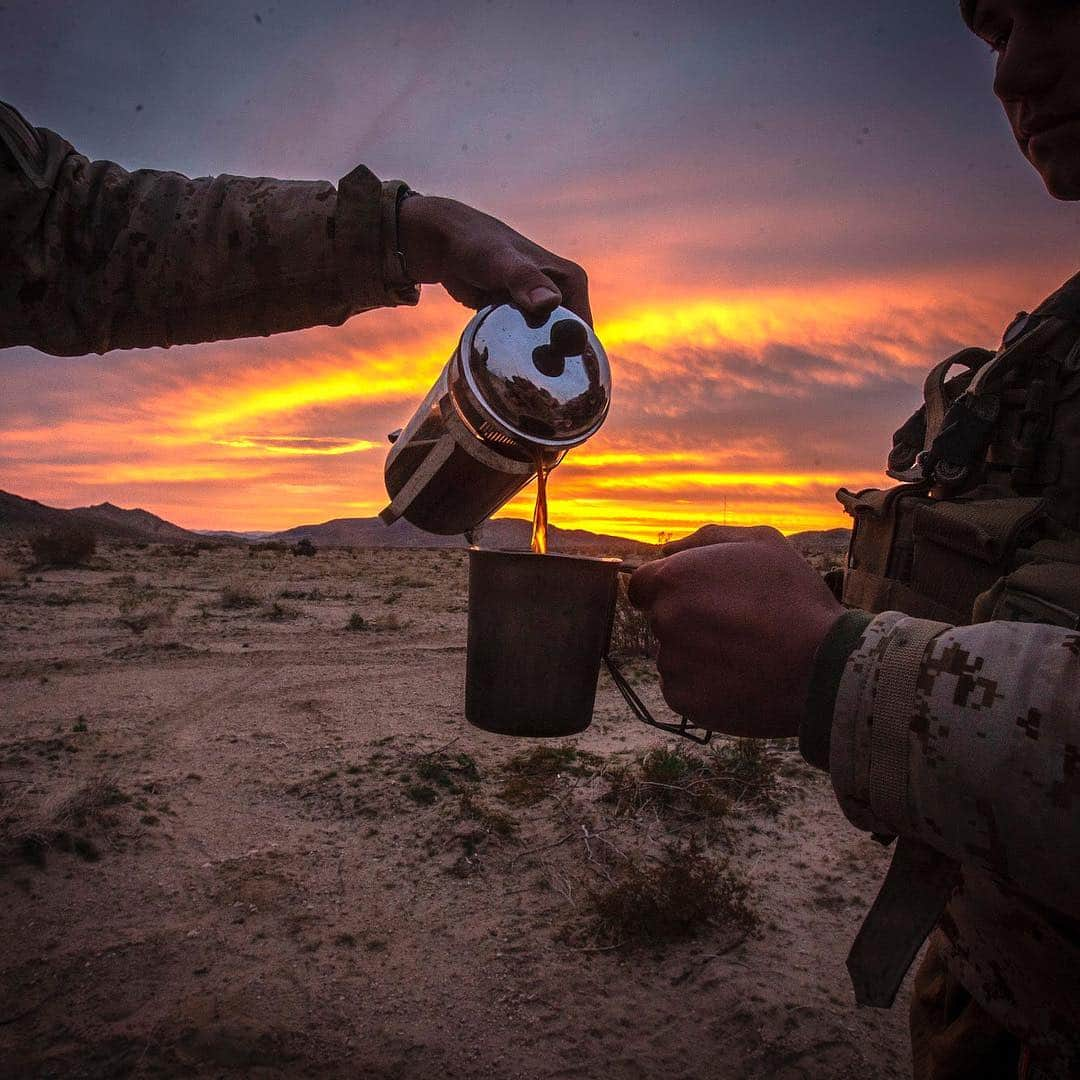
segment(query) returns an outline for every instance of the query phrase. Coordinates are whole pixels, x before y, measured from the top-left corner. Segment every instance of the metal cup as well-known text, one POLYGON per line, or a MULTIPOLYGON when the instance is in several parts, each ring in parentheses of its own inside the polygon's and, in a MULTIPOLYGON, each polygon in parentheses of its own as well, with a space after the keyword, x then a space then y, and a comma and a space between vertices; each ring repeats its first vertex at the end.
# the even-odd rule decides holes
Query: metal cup
POLYGON ((618 574, 635 568, 619 559, 470 549, 468 628, 466 672, 466 719, 475 726, 495 733, 528 737, 564 737, 582 732, 591 722, 601 661, 636 718, 649 726, 703 744, 712 736, 684 716, 674 723, 655 720, 608 653, 618 592, 618 574))
POLYGON ((534 737, 562 737, 582 732, 591 721, 601 661, 607 652, 617 592, 618 559, 471 549, 470 554, 466 697, 465 714, 471 724, 494 733, 534 737))

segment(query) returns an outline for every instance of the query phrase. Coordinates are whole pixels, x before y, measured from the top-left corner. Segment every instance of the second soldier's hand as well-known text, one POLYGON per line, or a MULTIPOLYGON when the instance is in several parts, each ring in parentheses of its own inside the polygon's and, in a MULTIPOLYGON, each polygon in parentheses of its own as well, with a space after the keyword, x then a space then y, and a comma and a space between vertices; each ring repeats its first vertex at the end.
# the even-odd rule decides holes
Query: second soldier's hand
POLYGON ((592 324, 587 281, 583 268, 548 251, 499 220, 452 199, 416 195, 402 201, 399 212, 399 240, 410 277, 421 283, 441 283, 457 301, 475 309, 490 303, 511 301, 531 316, 544 316, 561 304, 592 324))
POLYGON ((804 713, 815 651, 843 610, 820 577, 777 531, 767 528, 744 529, 713 527, 669 548, 678 552, 644 565, 630 578, 629 599, 647 613, 659 643, 657 663, 667 704, 696 725, 740 736, 779 737, 795 736, 804 713))

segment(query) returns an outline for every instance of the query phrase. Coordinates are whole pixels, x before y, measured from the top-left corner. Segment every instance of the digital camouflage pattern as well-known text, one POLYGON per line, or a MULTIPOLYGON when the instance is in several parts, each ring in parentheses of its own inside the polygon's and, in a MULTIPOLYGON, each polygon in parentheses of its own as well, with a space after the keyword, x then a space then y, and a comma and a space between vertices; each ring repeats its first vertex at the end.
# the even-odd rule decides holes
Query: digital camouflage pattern
POLYGON ((945 963, 990 1015, 1041 1054, 1059 1062, 1075 1054, 1080 1022, 1080 705, 1080 632, 1055 626, 998 621, 949 628, 888 611, 872 620, 847 664, 838 692, 830 750, 830 773, 845 814, 859 829, 921 841, 961 864, 961 885, 952 895, 941 925, 945 963), (883 747, 874 722, 883 713, 882 686, 896 682, 891 666, 902 661, 904 641, 930 638, 910 677, 909 721, 895 745, 883 747), (903 762, 902 799, 889 800, 876 791, 883 762, 903 762))
POLYGON ((338 325, 353 315, 375 307, 417 302, 419 289, 404 278, 397 251, 396 206, 401 182, 382 183, 361 165, 338 184, 227 176, 190 179, 178 173, 144 170, 130 172, 111 162, 88 160, 54 132, 29 126, 14 109, 0 102, 0 347, 26 344, 57 355, 77 355, 119 348, 161 346, 276 333, 321 324, 338 325))

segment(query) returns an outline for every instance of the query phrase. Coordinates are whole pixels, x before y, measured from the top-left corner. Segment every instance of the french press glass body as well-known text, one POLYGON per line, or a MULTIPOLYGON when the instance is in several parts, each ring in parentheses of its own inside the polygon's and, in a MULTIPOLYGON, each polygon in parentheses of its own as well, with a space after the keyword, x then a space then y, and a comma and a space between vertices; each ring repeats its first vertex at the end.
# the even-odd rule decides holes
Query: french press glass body
POLYGON ((591 327, 568 309, 558 307, 545 320, 531 322, 512 304, 482 308, 467 325, 457 347, 430 391, 402 431, 391 434, 392 447, 385 463, 385 483, 391 502, 379 515, 388 524, 402 517, 428 532, 447 535, 464 533, 480 525, 532 479, 541 461, 548 469, 558 463, 566 451, 592 437, 606 418, 610 404, 611 377, 607 356, 591 327))

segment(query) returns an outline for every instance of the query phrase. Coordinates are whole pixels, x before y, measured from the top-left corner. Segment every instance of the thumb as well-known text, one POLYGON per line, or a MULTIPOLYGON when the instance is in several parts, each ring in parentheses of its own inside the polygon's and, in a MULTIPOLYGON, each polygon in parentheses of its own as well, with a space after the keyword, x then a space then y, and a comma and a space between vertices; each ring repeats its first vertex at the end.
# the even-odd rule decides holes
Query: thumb
POLYGON ((783 535, 770 526, 730 526, 714 524, 702 527, 689 537, 667 543, 661 547, 661 555, 667 556, 696 548, 721 544, 754 542, 758 543, 784 541, 783 535))
POLYGON ((534 265, 523 260, 511 269, 506 284, 506 288, 515 304, 528 315, 537 316, 546 316, 562 302, 562 294, 555 282, 534 265))

